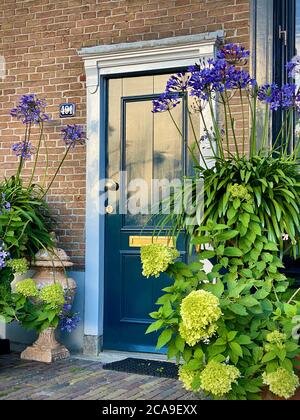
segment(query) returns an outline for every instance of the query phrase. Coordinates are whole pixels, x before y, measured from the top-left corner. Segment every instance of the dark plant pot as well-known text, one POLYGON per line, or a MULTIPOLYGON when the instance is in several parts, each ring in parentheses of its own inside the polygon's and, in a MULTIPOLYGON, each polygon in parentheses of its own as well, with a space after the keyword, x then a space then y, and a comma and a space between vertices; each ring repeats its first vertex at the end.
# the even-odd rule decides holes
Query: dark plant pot
POLYGON ((0 355, 3 355, 10 354, 10 341, 7 339, 0 339, 0 355))

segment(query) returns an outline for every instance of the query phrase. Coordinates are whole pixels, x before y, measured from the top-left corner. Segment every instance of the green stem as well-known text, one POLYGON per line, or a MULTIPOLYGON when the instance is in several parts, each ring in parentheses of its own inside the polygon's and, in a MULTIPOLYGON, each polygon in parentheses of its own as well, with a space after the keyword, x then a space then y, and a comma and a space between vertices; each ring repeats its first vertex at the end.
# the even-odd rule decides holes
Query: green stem
POLYGON ((199 140, 198 140, 196 132, 194 126, 191 116, 191 115, 188 109, 187 110, 188 114, 190 123, 194 137, 195 141, 196 144, 201 158, 207 170, 208 168, 208 164, 207 166, 206 160, 203 154, 201 149, 201 145, 199 144, 199 140))
POLYGON ((257 95, 255 92, 253 99, 253 106, 251 107, 252 111, 252 124, 251 133, 250 152, 250 157, 252 157, 255 155, 256 151, 256 139, 257 131, 256 133, 257 117, 257 95))
POLYGON ((222 138, 221 134, 220 129, 216 120, 213 106, 212 99, 213 98, 209 97, 208 101, 210 109, 212 120, 214 131, 216 137, 218 149, 220 156, 223 159, 225 159, 224 151, 222 145, 222 138))
POLYGON ((228 154, 230 150, 229 137, 229 131, 228 118, 227 114, 226 101, 223 95, 221 95, 222 102, 224 110, 225 126, 226 140, 227 150, 228 154))
POLYGON ((39 123, 40 129, 40 135, 38 144, 35 157, 34 165, 32 171, 31 177, 29 183, 29 187, 30 187, 33 181, 37 165, 40 149, 43 136, 43 122, 41 122, 39 123))
POLYGON ((226 100, 230 119, 232 132, 233 136, 236 153, 236 158, 239 159, 239 152, 237 140, 234 123, 234 120, 231 109, 230 102, 227 90, 225 90, 227 101, 226 100))
POLYGON ((183 134, 175 120, 170 110, 168 110, 169 115, 171 118, 171 119, 180 135, 183 138, 184 137, 183 134))
POLYGON ((243 139, 242 150, 243 158, 245 155, 245 129, 246 131, 245 122, 245 117, 244 104, 242 90, 240 87, 239 91, 240 95, 240 99, 242 111, 242 115, 243 131, 243 139))
POLYGON ((267 141, 268 137, 269 119, 270 113, 269 109, 269 105, 267 104, 265 108, 265 112, 264 125, 263 130, 261 147, 260 149, 263 154, 267 141))
POLYGON ((300 287, 292 296, 290 299, 287 303, 290 304, 299 293, 300 291, 300 287))
MULTIPOLYGON (((208 133, 209 133, 209 129, 208 128, 203 114, 203 110, 202 109, 198 112, 200 112, 201 119, 203 123, 205 132, 208 133)), ((214 157, 217 158, 216 151, 215 153, 215 148, 211 140, 211 138, 208 134, 208 141, 209 139, 210 146, 213 152, 214 157)))
POLYGON ((42 200, 45 196, 46 196, 53 184, 53 183, 57 176, 61 168, 62 167, 65 160, 72 146, 72 142, 68 147, 65 153, 63 158, 60 163, 51 181, 47 188, 41 197, 42 200))

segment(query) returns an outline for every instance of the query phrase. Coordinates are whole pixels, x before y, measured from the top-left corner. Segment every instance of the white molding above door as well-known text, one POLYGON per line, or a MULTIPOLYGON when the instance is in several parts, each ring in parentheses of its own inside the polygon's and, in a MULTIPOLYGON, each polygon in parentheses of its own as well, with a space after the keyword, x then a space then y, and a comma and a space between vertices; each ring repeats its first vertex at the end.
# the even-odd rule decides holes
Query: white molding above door
POLYGON ((87 100, 87 162, 86 175, 87 179, 86 216, 86 259, 84 332, 86 339, 86 352, 95 354, 99 352, 99 339, 103 334, 104 275, 104 259, 105 253, 104 244, 105 216, 101 215, 99 210, 100 198, 99 180, 105 177, 105 151, 101 139, 101 129, 100 112, 101 100, 100 81, 102 76, 137 73, 186 67, 195 64, 200 59, 214 57, 217 49, 224 38, 224 31, 218 31, 212 33, 170 38, 159 40, 83 48, 78 52, 84 61, 86 76, 87 100))

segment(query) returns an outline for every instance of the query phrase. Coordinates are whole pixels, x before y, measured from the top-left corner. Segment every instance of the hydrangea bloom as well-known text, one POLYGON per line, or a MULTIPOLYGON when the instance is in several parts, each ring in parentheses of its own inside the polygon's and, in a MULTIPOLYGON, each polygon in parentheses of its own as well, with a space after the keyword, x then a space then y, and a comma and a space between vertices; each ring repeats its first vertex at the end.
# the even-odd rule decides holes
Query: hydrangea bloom
POLYGON ((248 190, 245 186, 237 184, 235 184, 229 187, 229 192, 231 196, 233 199, 237 198, 241 200, 244 200, 248 202, 252 200, 252 197, 248 190))
POLYGON ((45 113, 46 103, 44 100, 40 99, 34 94, 29 94, 22 96, 17 107, 11 110, 11 115, 22 121, 24 125, 29 123, 34 124, 38 124, 42 122, 50 119, 48 115, 45 113))
POLYGON ((200 375, 201 383, 201 388, 205 391, 217 397, 221 397, 229 393, 232 389, 233 384, 237 383, 237 380, 240 376, 240 371, 236 367, 229 365, 220 363, 215 361, 210 361, 201 373, 200 375))
POLYGON ((61 130, 64 142, 69 146, 73 148, 78 144, 84 144, 86 139, 86 138, 83 127, 79 125, 73 124, 75 125, 67 125, 67 127, 61 130))
POLYGON ((6 265, 12 269, 14 273, 22 275, 22 274, 26 274, 29 268, 29 266, 28 261, 24 258, 20 258, 22 259, 11 259, 6 265))
POLYGON ((293 373, 283 368, 278 368, 277 371, 270 373, 263 373, 263 380, 264 384, 269 386, 270 391, 274 394, 282 398, 288 399, 292 397, 295 393, 299 385, 299 380, 298 376, 293 373))
POLYGON ((12 151, 14 152, 17 157, 21 157, 22 159, 27 160, 31 159, 32 155, 35 153, 35 149, 31 142, 27 141, 23 141, 21 142, 15 143, 12 147, 12 151))
POLYGON ((267 341, 273 344, 280 344, 285 341, 287 340, 287 335, 284 333, 279 332, 281 331, 276 330, 271 333, 269 333, 266 337, 267 341))
POLYGON ((16 292, 24 296, 25 297, 37 297, 39 294, 39 292, 36 284, 33 279, 27 279, 21 281, 16 284, 16 292))
POLYGON ((186 341, 188 345, 192 347, 201 341, 209 339, 216 331, 218 327, 216 323, 218 321, 222 314, 219 303, 219 299, 211 293, 203 290, 192 291, 182 302, 180 310, 182 321, 179 328, 180 336, 186 341))
POLYGON ((232 43, 225 45, 218 51, 217 56, 218 59, 223 59, 231 63, 238 63, 247 61, 250 55, 250 51, 245 49, 245 47, 235 44, 232 43))
POLYGON ((65 302, 64 293, 63 287, 59 283, 55 283, 46 286, 42 288, 39 294, 40 299, 44 302, 50 305, 54 308, 61 306, 63 306, 65 302))
POLYGON ((173 264, 175 260, 180 256, 179 252, 175 249, 162 244, 151 244, 141 248, 141 257, 143 268, 143 275, 148 278, 152 276, 158 278, 160 274, 164 272, 168 269, 169 265, 173 264))
POLYGON ((184 365, 179 368, 179 380, 183 382, 183 385, 186 390, 189 391, 199 392, 201 388, 195 389, 192 386, 193 383, 196 377, 199 373, 198 371, 193 371, 186 366, 188 365, 184 365))
POLYGON ((152 101, 153 105, 153 109, 152 112, 155 113, 170 111, 171 109, 175 107, 180 103, 179 99, 179 95, 175 93, 170 94, 169 92, 165 92, 159 96, 159 98, 152 101))

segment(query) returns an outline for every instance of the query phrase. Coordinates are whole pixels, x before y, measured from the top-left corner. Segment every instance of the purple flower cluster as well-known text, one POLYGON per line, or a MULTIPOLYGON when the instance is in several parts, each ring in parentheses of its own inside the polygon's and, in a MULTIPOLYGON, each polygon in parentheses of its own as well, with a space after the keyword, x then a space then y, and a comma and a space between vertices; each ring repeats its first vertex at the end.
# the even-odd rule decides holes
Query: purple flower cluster
POLYGON ((256 81, 250 77, 250 73, 232 64, 243 64, 250 54, 245 48, 234 44, 225 45, 218 53, 217 59, 210 59, 205 62, 202 61, 198 64, 189 68, 187 73, 179 73, 171 76, 167 83, 166 90, 159 98, 153 101, 153 113, 169 111, 179 104, 179 93, 184 93, 188 92, 191 96, 202 101, 207 101, 213 95, 219 93, 223 93, 227 90, 246 89, 251 89, 256 85, 256 81))
POLYGON ((2 269, 6 267, 6 261, 9 256, 9 253, 6 251, 5 250, 3 244, 0 243, 0 269, 2 269))
POLYGON ((60 314, 59 315, 60 320, 59 325, 60 330, 63 332, 71 333, 73 331, 77 328, 80 321, 81 320, 78 313, 73 313, 72 310, 72 304, 73 298, 72 291, 68 290, 65 293, 65 303, 60 314))
POLYGON ((29 94, 22 96, 17 107, 11 110, 11 116, 15 117, 20 120, 21 120, 23 124, 38 124, 51 118, 45 113, 46 102, 44 100, 40 99, 34 94, 29 94))
POLYGON ((31 159, 32 155, 35 153, 35 149, 31 142, 29 141, 24 140, 24 141, 16 143, 12 146, 12 150, 15 154, 17 157, 21 157, 22 159, 27 160, 31 159))
POLYGON ((65 144, 73 148, 78 144, 84 144, 86 139, 86 138, 83 127, 79 125, 73 124, 75 125, 69 125, 61 130, 63 138, 65 144))
POLYGON ((275 84, 267 84, 260 87, 258 91, 258 98, 260 101, 270 105, 270 109, 273 111, 277 111, 278 109, 282 109, 286 110, 294 108, 299 112, 300 108, 300 92, 295 84, 284 84, 281 88, 275 84))
POLYGON ((300 56, 295 56, 286 66, 288 72, 288 76, 292 78, 295 78, 296 74, 299 74, 300 72, 300 56))
POLYGON ((217 56, 218 59, 225 60, 231 63, 238 63, 247 61, 250 55, 250 51, 245 49, 244 47, 236 44, 231 43, 224 46, 218 51, 217 56))
POLYGON ((177 93, 172 93, 168 91, 166 91, 166 92, 160 95, 159 98, 152 101, 153 105, 153 109, 152 112, 155 113, 169 111, 180 103, 179 98, 179 94, 177 93))
POLYGON ((11 205, 6 199, 6 194, 4 193, 1 194, 0 207, 0 217, 3 213, 4 212, 9 212, 11 209, 11 205))

